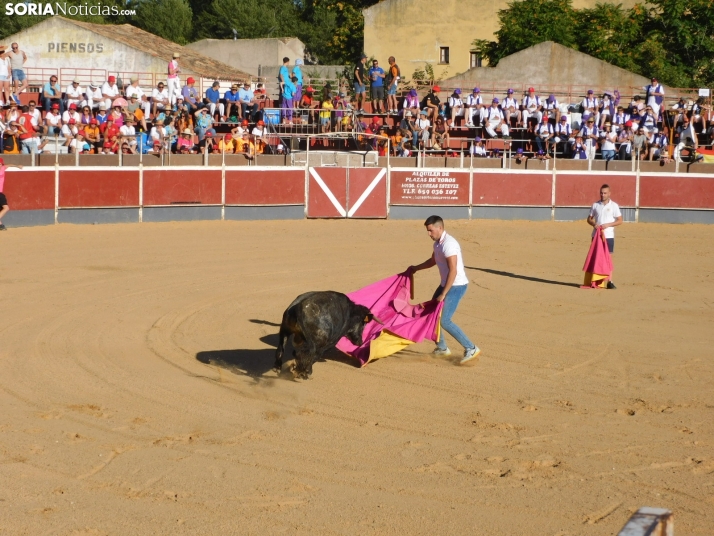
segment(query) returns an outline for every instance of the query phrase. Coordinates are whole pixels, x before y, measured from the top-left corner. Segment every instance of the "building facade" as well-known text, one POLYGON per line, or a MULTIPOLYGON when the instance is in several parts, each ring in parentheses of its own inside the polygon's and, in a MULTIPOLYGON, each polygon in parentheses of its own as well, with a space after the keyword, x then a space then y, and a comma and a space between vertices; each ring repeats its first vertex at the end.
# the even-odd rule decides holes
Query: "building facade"
POLYGON ((267 68, 281 66, 283 57, 289 57, 292 65, 297 58, 303 59, 305 46, 299 39, 288 37, 286 38, 245 39, 228 40, 216 39, 204 39, 187 45, 187 47, 205 56, 209 57, 255 76, 267 76, 263 71, 267 68))
MULTIPOLYGON (((472 50, 471 43, 476 39, 493 40, 499 27, 498 12, 508 8, 509 0, 442 0, 436 3, 429 0, 383 0, 364 10, 364 47, 365 53, 378 59, 384 64, 389 56, 395 56, 403 76, 410 78, 415 70, 423 68, 426 63, 432 64, 437 78, 446 78, 456 75, 479 65, 479 58, 472 50)), ((598 0, 573 0, 573 7, 580 9, 595 6, 598 0)), ((614 0, 610 3, 621 3, 625 9, 635 4, 635 0, 624 0, 620 2, 614 0)))

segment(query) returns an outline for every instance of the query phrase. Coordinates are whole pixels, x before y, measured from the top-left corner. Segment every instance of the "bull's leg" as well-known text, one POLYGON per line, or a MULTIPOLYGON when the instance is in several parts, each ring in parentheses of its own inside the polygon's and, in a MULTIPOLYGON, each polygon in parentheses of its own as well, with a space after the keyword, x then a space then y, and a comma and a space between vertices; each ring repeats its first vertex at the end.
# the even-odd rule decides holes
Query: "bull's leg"
POLYGON ((296 376, 302 379, 308 379, 312 372, 312 366, 318 354, 318 352, 314 344, 307 342, 300 347, 297 354, 295 370, 293 372, 296 376))
POLYGON ((290 335, 290 333, 286 327, 281 323, 279 334, 279 340, 275 359, 274 368, 279 374, 281 371, 283 362, 282 359, 284 352, 284 348, 290 335))

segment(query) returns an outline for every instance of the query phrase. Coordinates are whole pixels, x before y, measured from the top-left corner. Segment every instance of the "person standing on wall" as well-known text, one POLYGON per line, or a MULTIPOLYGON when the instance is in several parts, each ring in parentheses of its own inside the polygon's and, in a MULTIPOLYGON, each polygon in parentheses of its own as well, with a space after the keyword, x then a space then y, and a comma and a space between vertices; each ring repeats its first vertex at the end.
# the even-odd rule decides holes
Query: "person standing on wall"
MULTIPOLYGON (((600 201, 593 204, 586 222, 593 227, 592 238, 596 238, 597 228, 601 228, 601 232, 606 240, 610 254, 614 254, 614 242, 615 236, 614 227, 621 225, 624 221, 618 204, 610 199, 611 192, 608 184, 603 184, 600 189, 600 201)), ((617 289, 612 280, 612 271, 607 286, 608 289, 617 289)))
POLYGON ((436 215, 428 217, 424 223, 427 233, 434 243, 432 256, 421 264, 409 267, 408 272, 411 273, 437 266, 441 277, 441 282, 434 294, 432 299, 444 302, 440 320, 441 326, 440 338, 433 353, 438 356, 444 357, 452 355, 445 342, 443 330, 453 336, 464 348, 464 355, 459 364, 465 364, 478 356, 481 350, 471 342, 459 327, 451 320, 467 289, 468 281, 465 272, 462 254, 459 243, 445 231, 443 219, 436 215))
POLYGON ((181 88, 180 81, 178 76, 181 71, 179 64, 180 53, 174 51, 173 58, 168 65, 168 89, 169 101, 172 106, 176 104, 177 97, 181 94, 181 88))
POLYGON ((389 67, 388 71, 385 77, 385 82, 387 86, 387 113, 391 115, 398 115, 398 110, 397 91, 401 73, 394 56, 390 56, 388 59, 389 67))
POLYGON ((25 52, 19 49, 18 43, 11 43, 11 51, 6 54, 10 58, 11 64, 11 69, 13 82, 15 90, 14 99, 20 105, 19 94, 27 90, 29 83, 24 68, 24 64, 27 60, 27 56, 25 52))
POLYGON ((365 64, 367 58, 366 54, 362 54, 353 71, 354 77, 354 87, 356 103, 357 108, 356 112, 360 114, 364 113, 363 105, 365 97, 366 87, 366 81, 365 77, 366 73, 365 64))

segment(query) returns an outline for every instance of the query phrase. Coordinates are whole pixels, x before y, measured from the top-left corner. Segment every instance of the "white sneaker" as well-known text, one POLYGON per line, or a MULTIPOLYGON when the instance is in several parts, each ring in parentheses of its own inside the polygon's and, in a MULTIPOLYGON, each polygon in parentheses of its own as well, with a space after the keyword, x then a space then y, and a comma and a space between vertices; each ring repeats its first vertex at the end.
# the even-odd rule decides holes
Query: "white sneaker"
POLYGON ((436 356, 439 357, 447 357, 451 355, 451 351, 447 348, 445 349, 441 349, 437 346, 432 353, 436 356))
POLYGON ((470 361, 475 358, 480 354, 481 350, 476 346, 473 347, 475 348, 465 350, 464 355, 464 356, 460 362, 460 364, 464 364, 470 361))

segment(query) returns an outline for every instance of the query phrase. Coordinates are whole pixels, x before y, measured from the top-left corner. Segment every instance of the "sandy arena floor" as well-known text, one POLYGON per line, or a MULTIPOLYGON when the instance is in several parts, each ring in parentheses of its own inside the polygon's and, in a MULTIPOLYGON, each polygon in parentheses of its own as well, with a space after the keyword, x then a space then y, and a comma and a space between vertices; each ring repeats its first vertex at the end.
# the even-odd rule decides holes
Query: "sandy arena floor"
MULTIPOLYGON (((0 234, 2 315, 0 341, 0 535, 69 535, 366 534, 611 535, 641 506, 667 507, 676 512, 676 535, 714 535, 714 247, 714 226, 629 224, 619 228, 615 259, 617 291, 589 291, 577 289, 589 240, 586 223, 447 222, 447 229, 461 241, 471 285, 455 319, 484 351, 475 366, 465 367, 429 356, 432 345, 424 344, 360 369, 337 357, 317 364, 309 382, 278 379, 271 370, 281 312, 299 292, 315 289, 350 291, 427 259, 432 245, 419 221, 301 221, 293 222, 219 222, 19 228, 0 234)), ((435 269, 416 276, 417 300, 428 299, 439 280, 435 269)))

